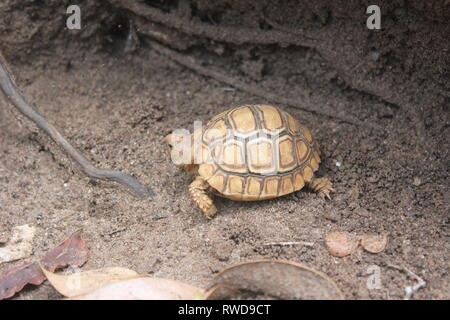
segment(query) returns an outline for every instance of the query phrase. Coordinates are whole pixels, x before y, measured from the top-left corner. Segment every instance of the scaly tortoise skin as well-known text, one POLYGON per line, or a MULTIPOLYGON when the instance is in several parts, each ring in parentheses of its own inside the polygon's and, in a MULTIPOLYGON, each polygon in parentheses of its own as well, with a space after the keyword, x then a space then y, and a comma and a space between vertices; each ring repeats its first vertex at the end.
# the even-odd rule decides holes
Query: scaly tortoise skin
MULTIPOLYGON (((192 154, 190 163, 179 165, 186 170, 195 174, 196 178, 189 187, 189 191, 193 200, 203 213, 210 218, 216 214, 217 210, 212 200, 208 194, 212 193, 229 199, 241 201, 253 201, 269 199, 285 195, 302 189, 305 185, 319 194, 322 198, 326 197, 330 198, 329 193, 333 191, 332 184, 328 178, 314 178, 314 172, 318 170, 321 161, 319 148, 308 129, 304 126, 299 124, 292 116, 276 107, 264 105, 246 105, 227 110, 214 117, 200 130, 195 131, 190 137, 192 144, 192 154)), ((177 143, 171 133, 165 139, 172 147, 177 143)))

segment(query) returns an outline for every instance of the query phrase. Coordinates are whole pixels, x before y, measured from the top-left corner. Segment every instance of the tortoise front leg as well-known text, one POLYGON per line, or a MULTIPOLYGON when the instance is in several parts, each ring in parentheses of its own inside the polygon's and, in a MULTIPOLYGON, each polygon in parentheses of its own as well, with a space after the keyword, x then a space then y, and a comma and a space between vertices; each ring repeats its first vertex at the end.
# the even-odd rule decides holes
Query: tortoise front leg
POLYGON ((204 213, 207 218, 211 218, 217 213, 217 209, 213 203, 213 200, 208 196, 207 191, 209 185, 206 180, 199 176, 197 176, 195 180, 189 185, 189 192, 193 201, 194 201, 200 210, 204 213))
POLYGON ((330 196, 330 192, 334 192, 335 191, 332 186, 332 183, 329 178, 313 178, 311 181, 306 184, 308 188, 309 188, 318 194, 321 198, 325 198, 326 197, 331 200, 330 196))

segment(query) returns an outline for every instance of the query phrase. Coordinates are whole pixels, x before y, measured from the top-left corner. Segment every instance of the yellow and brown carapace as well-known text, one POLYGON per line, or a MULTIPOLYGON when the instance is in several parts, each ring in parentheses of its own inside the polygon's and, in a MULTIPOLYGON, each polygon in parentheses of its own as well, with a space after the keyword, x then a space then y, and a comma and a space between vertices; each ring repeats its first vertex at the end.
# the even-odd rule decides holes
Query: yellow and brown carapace
MULTIPOLYGON (((227 110, 214 117, 200 130, 195 131, 188 140, 191 144, 192 155, 185 164, 179 165, 197 176, 189 187, 189 191, 193 200, 204 214, 208 217, 213 217, 217 210, 210 196, 211 193, 234 200, 243 201, 254 201, 274 198, 288 194, 302 189, 305 185, 315 191, 322 197, 329 197, 329 193, 333 191, 332 184, 328 178, 314 178, 314 172, 318 170, 320 162, 320 151, 309 130, 286 112, 276 107, 265 105, 246 105, 227 110)), ((176 142, 172 134, 165 138, 173 147, 176 142)))

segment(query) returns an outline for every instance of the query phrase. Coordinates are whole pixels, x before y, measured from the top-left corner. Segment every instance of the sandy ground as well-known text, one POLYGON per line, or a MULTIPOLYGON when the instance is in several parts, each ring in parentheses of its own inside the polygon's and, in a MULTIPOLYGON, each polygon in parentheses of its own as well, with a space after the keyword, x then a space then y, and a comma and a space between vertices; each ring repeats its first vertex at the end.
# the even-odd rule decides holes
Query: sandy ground
MULTIPOLYGON (((279 62, 280 53, 265 56, 263 64, 272 67, 261 72, 260 61, 218 65, 225 71, 239 70, 241 77, 247 76, 267 89, 294 98, 307 90, 319 104, 331 104, 365 121, 376 123, 386 129, 382 133, 340 122, 293 108, 282 107, 311 129, 323 152, 323 160, 318 175, 332 178, 336 191, 331 201, 325 201, 305 190, 273 200, 247 203, 216 198, 219 214, 212 220, 206 220, 190 201, 187 188, 193 177, 172 165, 163 137, 176 128, 192 129, 194 120, 206 121, 224 109, 243 104, 272 103, 193 72, 147 48, 134 53, 81 51, 73 56, 61 49, 51 55, 31 57, 26 62, 13 60, 11 66, 21 90, 48 120, 57 126, 65 136, 100 167, 120 169, 132 174, 154 190, 157 195, 153 200, 139 200, 117 184, 90 180, 44 134, 40 133, 27 121, 20 121, 4 98, 0 98, 0 222, 8 227, 30 224, 37 228, 32 259, 37 259, 79 228, 91 249, 85 270, 109 266, 122 266, 155 276, 175 279, 205 287, 217 272, 230 264, 260 258, 286 259, 301 262, 331 276, 348 299, 403 299, 405 287, 416 284, 415 278, 390 266, 404 266, 423 278, 428 284, 412 296, 417 299, 448 299, 449 278, 448 273, 448 185, 448 111, 445 107, 429 110, 427 150, 418 140, 410 121, 398 108, 362 92, 350 89, 326 69, 319 57, 303 49, 285 49, 296 58, 295 67, 279 62), (384 253, 372 254, 359 250, 344 259, 330 256, 324 245, 324 237, 332 231, 347 231, 355 234, 389 232, 389 243, 384 253), (381 288, 369 290, 367 286, 369 266, 380 266, 381 288), (299 245, 282 247, 265 244, 279 241, 305 241, 315 243, 312 247, 299 245)), ((29 288, 15 297, 19 299, 51 299, 61 297, 47 284, 29 288)), ((0 265, 1 272, 21 262, 0 265)))

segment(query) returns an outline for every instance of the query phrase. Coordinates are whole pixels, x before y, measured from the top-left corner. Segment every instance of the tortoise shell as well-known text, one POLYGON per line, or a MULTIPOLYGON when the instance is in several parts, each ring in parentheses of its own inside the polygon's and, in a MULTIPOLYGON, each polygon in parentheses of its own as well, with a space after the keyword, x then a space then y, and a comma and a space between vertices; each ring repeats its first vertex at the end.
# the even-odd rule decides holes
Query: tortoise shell
POLYGON ((301 189, 308 182, 312 180, 314 172, 318 169, 320 161, 320 151, 309 130, 300 124, 288 113, 272 106, 262 105, 246 105, 230 109, 212 118, 202 129, 199 144, 202 156, 199 168, 199 174, 205 179, 218 195, 235 200, 248 201, 269 199, 288 194, 301 189))

